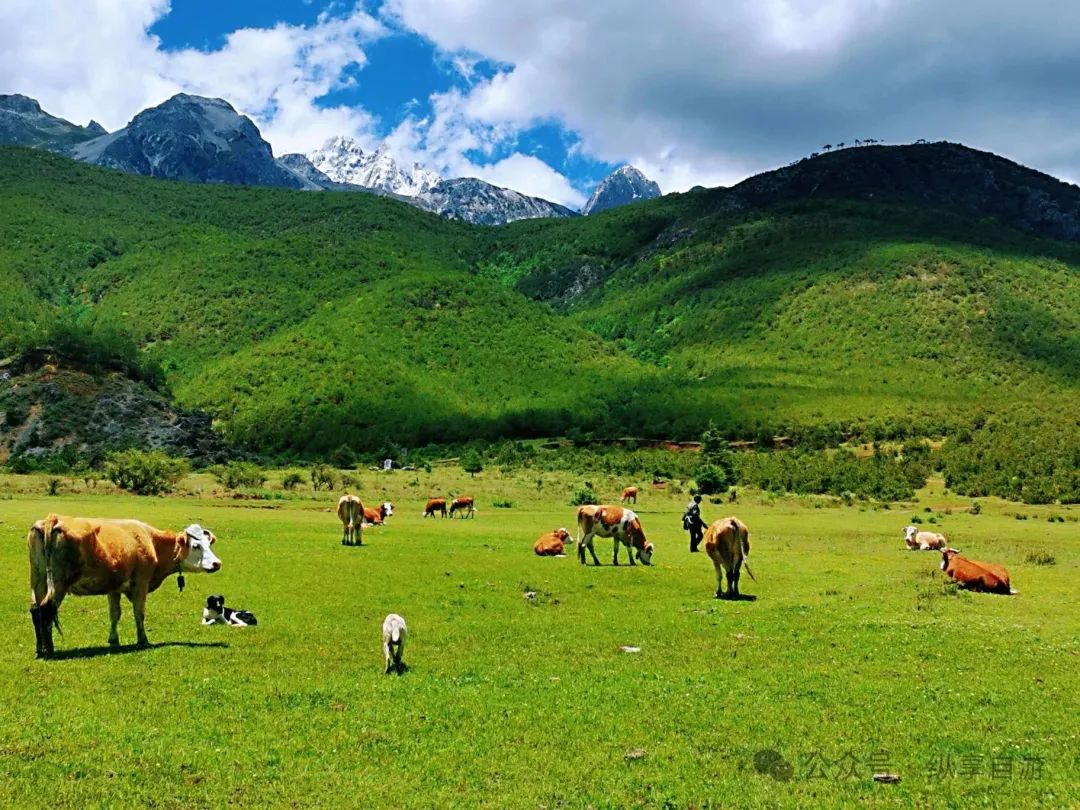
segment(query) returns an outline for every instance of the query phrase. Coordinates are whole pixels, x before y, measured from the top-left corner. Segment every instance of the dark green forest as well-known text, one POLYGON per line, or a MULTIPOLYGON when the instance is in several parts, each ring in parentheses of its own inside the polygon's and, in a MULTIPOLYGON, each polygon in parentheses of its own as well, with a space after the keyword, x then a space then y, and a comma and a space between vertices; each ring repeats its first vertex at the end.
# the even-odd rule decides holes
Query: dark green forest
MULTIPOLYGON (((158 181, 82 165, 46 152, 0 147, 0 356, 18 356, 47 346, 91 369, 124 372, 188 407, 208 411, 225 439, 265 458, 317 458, 343 446, 353 451, 552 436, 696 439, 711 422, 719 435, 768 447, 781 435, 806 453, 847 442, 951 436, 940 456, 957 491, 1010 493, 1029 499, 1075 498, 1080 405, 1080 246, 1026 234, 1001 221, 960 209, 897 198, 783 197, 759 204, 736 203, 724 189, 675 194, 584 218, 527 221, 496 228, 464 226, 375 195, 292 191, 158 181)), ((13 394, 0 391, 0 410, 13 394)))

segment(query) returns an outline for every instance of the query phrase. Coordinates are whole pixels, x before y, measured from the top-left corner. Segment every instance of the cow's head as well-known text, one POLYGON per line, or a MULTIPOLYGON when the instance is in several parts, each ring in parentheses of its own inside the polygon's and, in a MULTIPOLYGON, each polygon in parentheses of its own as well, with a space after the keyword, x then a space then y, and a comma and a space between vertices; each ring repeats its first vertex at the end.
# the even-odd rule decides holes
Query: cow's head
POLYGON ((654 547, 652 543, 646 541, 641 548, 636 551, 636 556, 639 561, 646 565, 651 565, 651 560, 654 549, 654 547))
POLYGON ((393 506, 391 502, 385 502, 381 504, 380 511, 383 518, 390 517, 393 513, 393 506))
POLYGON ((959 554, 959 550, 949 547, 941 548, 942 557, 941 566, 940 564, 941 570, 946 571, 953 558, 959 554))
POLYGON ((217 541, 214 535, 197 524, 192 524, 183 531, 178 538, 179 542, 186 545, 187 553, 180 561, 180 565, 183 571, 212 573, 221 569, 221 562, 210 548, 217 541))
POLYGON ((904 538, 906 543, 909 548, 915 548, 915 543, 914 539, 918 532, 918 528, 913 525, 907 525, 904 530, 904 538))
POLYGON ((569 542, 573 542, 571 536, 569 532, 566 528, 560 528, 553 532, 555 538, 565 543, 569 542))

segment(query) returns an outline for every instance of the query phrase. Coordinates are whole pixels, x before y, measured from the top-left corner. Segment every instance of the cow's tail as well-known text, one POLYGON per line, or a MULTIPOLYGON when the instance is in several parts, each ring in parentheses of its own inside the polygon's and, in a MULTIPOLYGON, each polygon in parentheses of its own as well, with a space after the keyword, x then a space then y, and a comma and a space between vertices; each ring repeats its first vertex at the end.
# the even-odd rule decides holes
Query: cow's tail
POLYGON ((391 641, 395 644, 399 644, 401 636, 401 629, 399 625, 395 624, 392 629, 391 634, 391 641))
MULTIPOLYGON (((45 592, 43 597, 35 599, 40 606, 43 602, 47 608, 41 613, 55 628, 62 636, 62 629, 59 622, 57 609, 54 603, 55 597, 55 586, 53 570, 57 547, 55 528, 58 522, 54 515, 47 519, 36 523, 31 530, 30 539, 32 551, 36 543, 40 543, 40 553, 39 562, 43 567, 45 592)), ((39 585, 41 573, 37 576, 39 585)))
POLYGON ((756 584, 756 579, 748 563, 748 557, 750 552, 749 533, 745 526, 740 526, 739 533, 740 550, 742 555, 743 566, 750 577, 756 584))

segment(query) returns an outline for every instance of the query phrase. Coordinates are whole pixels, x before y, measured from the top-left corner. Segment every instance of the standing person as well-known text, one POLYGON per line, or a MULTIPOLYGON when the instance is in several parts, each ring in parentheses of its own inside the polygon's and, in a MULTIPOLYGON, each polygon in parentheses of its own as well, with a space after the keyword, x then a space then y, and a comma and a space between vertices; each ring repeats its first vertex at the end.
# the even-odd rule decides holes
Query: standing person
POLYGON ((687 506, 682 519, 683 528, 689 532, 690 544, 690 553, 698 552, 698 547, 703 539, 703 531, 707 527, 701 516, 700 509, 701 495, 695 494, 687 506))

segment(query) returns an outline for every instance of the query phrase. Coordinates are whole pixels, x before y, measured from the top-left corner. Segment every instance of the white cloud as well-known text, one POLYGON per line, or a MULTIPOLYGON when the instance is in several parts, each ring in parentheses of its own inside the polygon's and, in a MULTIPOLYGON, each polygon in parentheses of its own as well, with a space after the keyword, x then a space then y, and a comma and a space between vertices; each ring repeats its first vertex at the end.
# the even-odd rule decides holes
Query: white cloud
POLYGON ((509 65, 452 102, 458 131, 514 134, 541 122, 555 120, 581 137, 580 153, 611 162, 634 161, 670 192, 698 183, 730 182, 806 154, 823 143, 867 137, 898 141, 943 138, 975 143, 1040 167, 1077 174, 1080 152, 1072 133, 1080 129, 1080 86, 1073 80, 1080 65, 1080 5, 1038 0, 1020 5, 1002 0, 949 4, 923 0, 603 0, 389 0, 384 11, 396 23, 426 36, 451 59, 460 53, 509 65))
POLYGON ((243 29, 230 33, 221 49, 207 51, 192 49, 168 52, 148 29, 170 9, 167 0, 100 0, 84 3, 65 0, 7 0, 0 8, 0 90, 33 96, 48 112, 81 124, 94 118, 111 131, 124 126, 138 111, 160 103, 179 91, 224 98, 241 112, 251 116, 278 153, 315 148, 331 135, 348 134, 369 145, 373 140, 373 117, 360 108, 319 108, 315 99, 348 82, 348 69, 362 67, 366 60, 363 45, 387 33, 383 25, 358 7, 341 16, 322 15, 312 26, 279 25, 264 29, 243 29))

